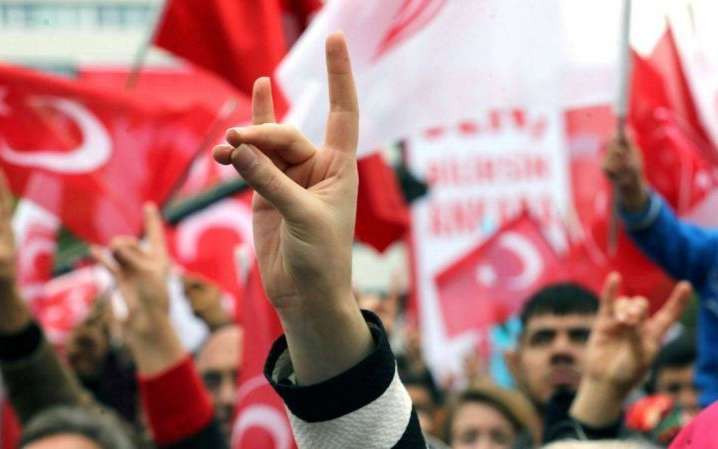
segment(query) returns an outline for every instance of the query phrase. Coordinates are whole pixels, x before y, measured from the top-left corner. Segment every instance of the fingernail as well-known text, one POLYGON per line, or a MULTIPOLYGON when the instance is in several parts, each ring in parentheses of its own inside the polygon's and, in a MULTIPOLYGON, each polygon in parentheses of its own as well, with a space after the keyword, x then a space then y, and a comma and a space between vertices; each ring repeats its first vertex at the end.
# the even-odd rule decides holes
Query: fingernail
POLYGON ((237 170, 241 173, 249 169, 256 163, 257 159, 255 154, 248 145, 241 145, 232 151, 231 158, 232 163, 237 170))
POLYGON ((241 137, 241 132, 242 128, 240 128, 234 127, 236 128, 231 128, 226 132, 225 137, 228 142, 234 146, 237 146, 237 144, 232 144, 233 141, 238 141, 241 137))

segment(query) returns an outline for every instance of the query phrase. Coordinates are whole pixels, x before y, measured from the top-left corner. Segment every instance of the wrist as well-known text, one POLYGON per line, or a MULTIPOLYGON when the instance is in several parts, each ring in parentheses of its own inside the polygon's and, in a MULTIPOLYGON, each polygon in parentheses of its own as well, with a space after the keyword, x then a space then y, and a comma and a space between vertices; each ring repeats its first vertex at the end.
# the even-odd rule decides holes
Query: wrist
POLYGON ((647 208, 649 201, 649 191, 645 182, 637 181, 634 185, 619 187, 620 201, 621 205, 627 212, 634 213, 640 213, 647 208))
POLYGON ((593 379, 586 375, 581 382, 577 394, 570 410, 570 416, 583 424, 596 428, 600 428, 609 426, 616 423, 620 418, 622 413, 623 403, 630 389, 625 388, 612 382, 598 379, 593 379))
POLYGON ((331 378, 353 367, 370 354, 374 346, 370 330, 350 291, 343 301, 334 300, 325 302, 323 306, 319 301, 311 305, 305 304, 290 308, 284 308, 278 311, 281 323, 284 330, 290 355, 298 381, 302 385, 316 384, 331 378))
POLYGON ((187 353, 168 319, 165 317, 152 321, 153 326, 151 332, 146 331, 142 332, 130 330, 127 335, 127 343, 137 366, 138 373, 142 376, 155 376, 178 364, 186 357, 187 353))

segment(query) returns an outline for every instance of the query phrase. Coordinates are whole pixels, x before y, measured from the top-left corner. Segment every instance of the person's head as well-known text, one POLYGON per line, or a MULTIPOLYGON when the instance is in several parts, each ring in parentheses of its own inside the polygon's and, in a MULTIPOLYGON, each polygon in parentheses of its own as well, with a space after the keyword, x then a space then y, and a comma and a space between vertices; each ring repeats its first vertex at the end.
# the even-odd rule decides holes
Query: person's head
POLYGON ((90 409, 73 406, 59 406, 47 410, 34 417, 23 430, 23 434, 19 445, 20 449, 133 449, 135 446, 123 423, 108 413, 104 413, 96 409, 90 409))
POLYGON ((422 375, 418 375, 410 372, 400 373, 401 379, 411 398, 418 417, 422 431, 428 435, 438 436, 440 430, 437 424, 438 416, 443 400, 441 393, 430 373, 426 372, 422 375))
POLYGON ((507 361, 517 383, 524 393, 541 409, 557 390, 564 388, 573 390, 577 387, 582 373, 585 348, 598 308, 599 301, 595 294, 577 284, 569 283, 559 283, 543 288, 527 300, 521 313, 522 330, 515 352, 507 353, 507 361))
POLYGON ((694 339, 688 336, 682 336, 667 344, 659 353, 653 365, 646 389, 649 394, 664 394, 670 396, 680 408, 691 416, 695 416, 700 410, 698 399, 699 392, 695 385, 694 374, 695 362, 697 357, 694 339))
POLYGON ((231 434, 232 424, 237 391, 237 382, 242 356, 242 329, 235 325, 228 325, 217 330, 211 334, 197 355, 196 362, 197 368, 203 380, 213 399, 216 415, 228 440, 231 434))
POLYGON ((522 395, 516 391, 508 390, 493 385, 487 384, 465 391, 451 405, 445 425, 445 439, 452 449, 511 449, 520 441, 530 444, 539 441, 540 423, 530 402, 522 395))
POLYGON ((367 290, 354 292, 360 308, 373 312, 380 318, 385 329, 388 335, 392 335, 396 319, 399 312, 400 298, 398 294, 379 290, 367 290))

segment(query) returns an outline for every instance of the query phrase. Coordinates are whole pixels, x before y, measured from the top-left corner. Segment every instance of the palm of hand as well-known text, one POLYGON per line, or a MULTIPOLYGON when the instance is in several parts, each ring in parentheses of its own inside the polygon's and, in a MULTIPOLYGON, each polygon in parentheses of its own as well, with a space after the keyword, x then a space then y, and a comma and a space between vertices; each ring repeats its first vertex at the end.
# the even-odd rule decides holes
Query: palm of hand
MULTIPOLYGON (((267 294, 276 307, 291 306, 304 289, 332 289, 331 285, 323 285, 322 279, 313 275, 312 267, 326 263, 340 263, 350 260, 351 254, 344 248, 350 248, 353 237, 354 221, 354 207, 352 202, 338 200, 346 197, 344 190, 353 186, 355 190, 357 176, 355 166, 336 160, 339 155, 329 147, 318 151, 308 161, 289 167, 284 173, 307 191, 308 206, 306 212, 308 220, 298 223, 287 223, 280 212, 259 195, 255 195, 253 202, 253 226, 256 251, 267 294), (330 251, 305 251, 309 247, 325 249, 330 251), (309 286, 306 282, 307 276, 316 282, 309 286), (333 245, 319 245, 331 241, 333 245)), ((351 277, 350 265, 346 263, 345 276, 351 277)))
POLYGON ((630 298, 617 296, 620 289, 620 276, 613 272, 609 277, 605 285, 597 318, 587 348, 585 363, 586 374, 591 380, 610 383, 620 391, 626 392, 635 386, 642 378, 657 354, 663 337, 671 326, 679 317, 691 294, 691 285, 683 281, 677 285, 661 309, 648 319, 648 301, 642 297, 630 298))
POLYGON ((340 36, 329 37, 327 44, 327 64, 329 84, 330 111, 327 123, 325 143, 319 150, 293 127, 275 124, 270 81, 263 77, 254 84, 252 107, 253 126, 231 129, 227 135, 228 145, 219 145, 214 150, 215 159, 222 164, 232 164, 256 192, 253 202, 253 219, 255 250, 266 293, 276 309, 301 305, 299 298, 351 298, 351 246, 353 239, 358 183, 356 152, 358 133, 358 108, 346 44, 340 36))

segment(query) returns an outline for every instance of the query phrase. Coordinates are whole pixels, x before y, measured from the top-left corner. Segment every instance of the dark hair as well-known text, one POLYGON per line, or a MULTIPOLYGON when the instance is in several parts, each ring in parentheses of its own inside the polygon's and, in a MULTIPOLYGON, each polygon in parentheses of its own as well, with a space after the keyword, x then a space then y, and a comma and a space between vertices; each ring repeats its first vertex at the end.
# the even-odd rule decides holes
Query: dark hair
POLYGON ((542 288, 528 299, 523 306, 520 316, 522 326, 524 329, 532 317, 546 314, 563 316, 572 314, 587 315, 593 315, 597 313, 599 304, 597 296, 592 292, 579 284, 573 283, 557 283, 542 288))
POLYGON ((465 391, 453 400, 449 408, 448 414, 444 422, 444 439, 450 446, 452 443, 452 429, 454 420, 458 412, 464 405, 474 403, 484 404, 495 409, 510 422, 517 436, 517 440, 526 442, 528 448, 533 439, 528 431, 506 404, 489 394, 478 390, 470 389, 465 391))
POLYGON ((110 413, 100 409, 75 406, 55 406, 35 416, 24 429, 20 444, 21 448, 35 441, 56 435, 67 434, 82 436, 92 441, 103 449, 136 449, 125 424, 110 413))
POLYGON ((695 337, 689 334, 684 334, 666 344, 660 351, 652 366, 648 382, 646 384, 645 389, 650 394, 655 393, 656 385, 660 372, 665 368, 681 368, 686 367, 695 363, 697 356, 695 337))
POLYGON ((444 395, 436 383, 432 374, 427 370, 420 374, 415 373, 404 369, 399 369, 399 376, 405 387, 416 386, 424 388, 427 390, 435 406, 441 406, 444 401, 444 395))

